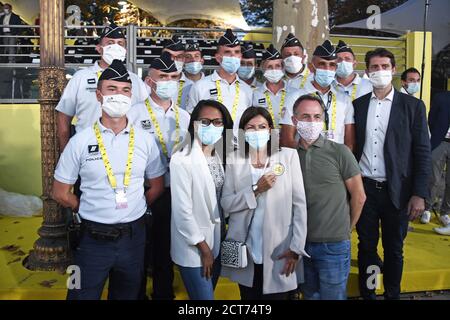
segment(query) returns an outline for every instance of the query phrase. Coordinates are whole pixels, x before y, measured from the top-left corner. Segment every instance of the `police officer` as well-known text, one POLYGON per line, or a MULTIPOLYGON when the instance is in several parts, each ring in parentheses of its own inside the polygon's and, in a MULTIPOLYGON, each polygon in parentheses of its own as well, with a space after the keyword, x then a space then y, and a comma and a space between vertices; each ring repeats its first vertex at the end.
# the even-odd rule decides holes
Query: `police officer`
POLYGON ((257 80, 255 74, 257 62, 256 61, 257 56, 254 50, 254 44, 246 42, 242 46, 242 54, 241 65, 238 71, 239 78, 246 82, 253 90, 257 88, 263 84, 257 80))
POLYGON ((271 43, 270 45, 263 53, 261 64, 261 66, 265 80, 265 82, 253 92, 253 106, 258 106, 266 108, 271 115, 276 129, 279 125, 284 108, 285 110, 286 96, 291 93, 300 90, 293 87, 287 87, 286 83, 283 79, 284 75, 283 70, 283 60, 279 52, 278 52, 271 43))
POLYGON ((172 59, 175 63, 177 72, 178 72, 179 77, 181 77, 185 59, 185 46, 176 34, 171 39, 167 39, 165 42, 162 52, 167 52, 171 54, 172 59))
MULTIPOLYGON (((114 59, 124 60, 126 56, 126 40, 121 28, 114 24, 104 28, 102 34, 96 47, 96 51, 101 55, 101 59, 95 62, 93 66, 77 71, 68 83, 56 108, 57 112, 57 133, 61 152, 69 141, 70 135, 70 127, 73 119, 75 116, 77 121, 75 127, 77 132, 92 125, 100 116, 100 105, 96 98, 97 83, 102 71, 108 67, 114 59)), ((130 78, 133 84, 132 104, 142 101, 146 98, 147 92, 144 83, 136 74, 129 72, 130 78)))
POLYGON ((180 108, 186 110, 188 101, 188 96, 193 83, 197 82, 205 77, 204 73, 202 72, 204 61, 201 50, 198 43, 191 40, 188 40, 185 47, 185 59, 184 70, 179 81, 177 94, 174 98, 180 108))
POLYGON ((306 52, 303 46, 299 40, 291 33, 289 33, 284 42, 281 48, 281 55, 283 59, 287 85, 289 87, 291 86, 298 89, 303 89, 309 76, 310 76, 310 71, 307 66, 307 57, 306 52))
POLYGON ((353 149, 355 138, 354 115, 354 111, 352 103, 349 97, 344 93, 336 91, 334 84, 337 65, 337 55, 334 47, 328 39, 323 44, 316 47, 309 67, 315 75, 305 83, 305 87, 297 92, 288 96, 286 104, 286 109, 281 122, 282 126, 281 133, 281 145, 295 148, 298 143, 295 139, 297 130, 292 121, 292 110, 294 102, 301 96, 307 94, 313 94, 319 96, 324 103, 326 108, 324 133, 328 139, 338 143, 344 143, 351 149, 353 149))
MULTIPOLYGON (((144 102, 133 106, 128 115, 133 124, 154 135, 160 152, 160 156, 168 167, 174 147, 183 140, 188 128, 190 117, 189 113, 179 107, 173 97, 177 89, 176 79, 178 75, 175 63, 168 52, 163 52, 161 56, 151 62, 145 82, 151 89, 151 94, 144 102)), ((172 285, 174 276, 172 260, 170 254, 170 236, 171 206, 170 179, 168 171, 165 176, 165 190, 162 196, 151 206, 152 218, 152 232, 150 240, 152 244, 152 260, 153 300, 170 300, 174 298, 172 285)))
POLYGON ((340 40, 336 48, 336 53, 338 57, 338 64, 336 72, 336 80, 335 84, 337 91, 341 91, 351 98, 351 102, 352 101, 372 91, 373 89, 371 84, 369 80, 361 77, 354 71, 357 64, 357 61, 353 51, 344 41, 340 40))
POLYGON ((191 112, 200 100, 205 100, 209 99, 216 100, 222 103, 226 106, 230 113, 234 122, 235 135, 239 126, 239 120, 244 110, 251 106, 252 100, 252 89, 244 82, 239 79, 237 72, 240 66, 241 56, 242 58, 240 43, 236 36, 232 33, 231 29, 227 29, 225 34, 219 39, 215 59, 220 64, 219 68, 210 75, 195 83, 192 87, 189 94, 187 111, 191 112))
POLYGON ((126 114, 131 107, 132 85, 130 75, 119 60, 114 60, 99 78, 96 96, 101 106, 101 117, 93 125, 81 131, 69 141, 60 158, 54 174, 53 197, 59 204, 71 208, 81 222, 81 237, 77 248, 74 252, 74 264, 80 268, 81 276, 81 288, 69 289, 67 299, 100 299, 106 281, 109 277, 108 299, 137 299, 144 270, 144 256, 145 228, 143 216, 146 211, 147 204, 151 204, 163 193, 165 168, 160 159, 159 153, 154 137, 128 121, 126 114), (81 200, 70 191, 79 175, 81 176, 81 200), (151 187, 144 194, 144 180, 151 187))

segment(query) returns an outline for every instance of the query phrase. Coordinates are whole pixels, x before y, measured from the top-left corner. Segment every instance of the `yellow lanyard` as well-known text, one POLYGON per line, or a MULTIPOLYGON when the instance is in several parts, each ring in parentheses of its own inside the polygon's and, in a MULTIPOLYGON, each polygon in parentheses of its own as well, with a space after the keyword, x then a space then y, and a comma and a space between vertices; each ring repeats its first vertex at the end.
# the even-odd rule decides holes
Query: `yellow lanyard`
MULTIPOLYGON (((145 101, 145 103, 153 124, 155 126, 156 134, 160 143, 163 152, 166 157, 169 158, 169 155, 166 143, 159 123, 154 112, 152 107, 151 106, 148 97, 145 101)), ((176 105, 172 108, 174 108, 175 116, 175 125, 176 139, 174 144, 174 148, 180 141, 180 128, 179 113, 179 109, 178 105, 176 105)))
POLYGON ((181 106, 182 94, 183 87, 185 82, 184 80, 180 80, 179 83, 179 87, 177 101, 177 105, 180 106, 181 106))
MULTIPOLYGON (((237 109, 239 101, 239 92, 240 94, 239 82, 237 81, 235 81, 236 94, 235 95, 233 104, 232 109, 231 116, 233 121, 234 121, 236 117, 237 109)), ((222 90, 221 92, 220 80, 216 80, 216 85, 218 98, 217 101, 221 103, 223 103, 222 90)))
MULTIPOLYGON (((97 121, 94 125, 94 129, 101 156, 106 170, 107 176, 111 186, 114 190, 117 189, 117 181, 110 163, 103 140, 101 134, 97 121)), ((135 128, 131 127, 129 135, 128 156, 126 164, 126 168, 124 176, 123 184, 124 188, 128 187, 130 182, 132 165, 134 150, 134 144, 135 140, 134 129, 135 128)))
POLYGON ((351 101, 355 100, 356 99, 357 85, 358 84, 353 84, 353 87, 351 97, 351 101))
POLYGON ((99 79, 102 73, 102 71, 97 71, 96 75, 97 73, 97 81, 99 79))
POLYGON ((308 70, 307 66, 305 66, 306 70, 301 82, 300 87, 300 89, 303 89, 305 85, 307 79, 309 75, 309 68, 308 70))
MULTIPOLYGON (((279 127, 278 126, 277 122, 276 124, 273 108, 273 107, 268 90, 266 92, 265 90, 265 95, 268 107, 268 110, 272 118, 275 128, 279 127)), ((279 107, 278 120, 278 121, 281 119, 282 111, 285 102, 286 92, 283 88, 282 90, 281 99, 279 107)))

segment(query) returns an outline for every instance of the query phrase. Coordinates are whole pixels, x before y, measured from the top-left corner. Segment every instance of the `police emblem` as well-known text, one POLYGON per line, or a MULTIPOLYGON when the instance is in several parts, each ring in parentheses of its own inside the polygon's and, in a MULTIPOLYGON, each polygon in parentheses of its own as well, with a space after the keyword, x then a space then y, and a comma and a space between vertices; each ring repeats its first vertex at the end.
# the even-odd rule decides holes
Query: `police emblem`
POLYGON ((141 123, 141 125, 144 130, 148 130, 152 128, 152 124, 150 120, 142 120, 141 123))
POLYGON ((277 164, 274 164, 272 168, 272 172, 277 176, 282 176, 280 175, 284 174, 285 170, 285 166, 284 165, 280 163, 275 163, 277 164))

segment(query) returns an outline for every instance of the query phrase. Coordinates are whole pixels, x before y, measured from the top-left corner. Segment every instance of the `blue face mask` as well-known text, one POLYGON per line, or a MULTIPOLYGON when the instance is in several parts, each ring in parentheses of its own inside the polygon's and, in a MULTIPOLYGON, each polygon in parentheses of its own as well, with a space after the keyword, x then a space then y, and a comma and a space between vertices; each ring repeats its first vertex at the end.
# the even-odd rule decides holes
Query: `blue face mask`
POLYGON ((221 61, 221 66, 227 73, 232 74, 236 73, 240 67, 240 58, 235 57, 223 56, 222 63, 221 61))
POLYGON ((185 71, 190 74, 196 75, 197 74, 201 71, 203 66, 202 66, 201 62, 195 61, 194 62, 190 62, 185 64, 184 67, 185 71))
POLYGON ((266 147, 268 142, 270 138, 270 134, 269 130, 262 130, 260 131, 251 131, 245 132, 245 141, 249 144, 251 148, 256 149, 262 149, 266 147))
POLYGON ((167 100, 171 98, 176 94, 178 89, 178 85, 176 81, 172 80, 168 80, 170 81, 160 81, 156 82, 156 93, 160 99, 165 100, 167 100))
POLYGON ((255 67, 245 66, 241 66, 238 70, 238 74, 241 79, 247 80, 251 78, 254 75, 255 71, 255 67))
POLYGON ((328 87, 334 81, 336 72, 334 71, 323 69, 316 69, 315 72, 314 78, 319 85, 324 88, 328 87))
POLYGON ((354 70, 353 67, 353 63, 345 61, 343 61, 339 63, 336 71, 336 75, 341 78, 346 78, 352 74, 354 70))
POLYGON ((204 126, 200 125, 198 129, 198 136, 203 145, 210 145, 215 144, 222 136, 222 132, 223 134, 224 127, 218 127, 214 126, 212 123, 208 126, 204 126))
POLYGON ((420 83, 418 82, 410 82, 412 83, 408 83, 406 90, 410 95, 412 95, 416 93, 420 90, 420 83))

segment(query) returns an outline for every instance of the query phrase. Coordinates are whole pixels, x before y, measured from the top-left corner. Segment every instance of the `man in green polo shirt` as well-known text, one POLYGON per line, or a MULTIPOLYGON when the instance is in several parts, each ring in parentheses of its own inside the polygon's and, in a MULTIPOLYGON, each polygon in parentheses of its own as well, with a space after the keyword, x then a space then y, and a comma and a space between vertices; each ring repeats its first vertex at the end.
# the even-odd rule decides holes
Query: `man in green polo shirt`
POLYGON ((300 287, 305 299, 336 300, 346 299, 347 283, 350 270, 350 235, 360 216, 366 198, 359 167, 353 155, 347 146, 333 142, 322 136, 324 113, 325 106, 320 98, 310 95, 304 95, 294 102, 292 119, 297 128, 300 138, 298 149, 303 174, 308 216, 306 251, 311 258, 304 257, 305 281, 300 287))

